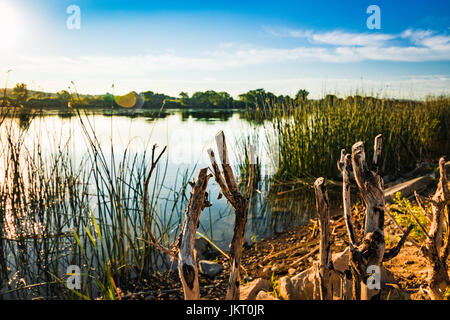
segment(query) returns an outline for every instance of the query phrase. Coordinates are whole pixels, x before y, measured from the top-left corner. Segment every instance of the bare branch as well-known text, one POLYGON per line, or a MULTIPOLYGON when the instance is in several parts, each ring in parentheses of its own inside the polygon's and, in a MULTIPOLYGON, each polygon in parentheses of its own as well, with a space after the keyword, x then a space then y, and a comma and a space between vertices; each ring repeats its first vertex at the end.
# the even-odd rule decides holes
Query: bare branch
POLYGON ((343 187, 342 191, 343 197, 343 202, 344 216, 348 234, 350 241, 352 245, 357 246, 357 242, 351 216, 350 188, 350 181, 348 168, 351 166, 351 158, 350 154, 345 154, 345 150, 343 148, 341 151, 341 158, 338 164, 338 168, 341 172, 343 177, 343 187))
POLYGON ((255 175, 255 150, 253 146, 251 144, 249 147, 249 173, 248 182, 247 186, 246 193, 248 199, 250 198, 253 187, 255 175))
POLYGON ((426 229, 420 222, 413 212, 407 207, 406 208, 408 212, 414 219, 419 226, 425 234, 428 238, 429 237, 428 232, 426 229))
POLYGON ((148 193, 149 183, 153 172, 158 162, 163 154, 166 150, 167 146, 166 145, 158 156, 155 161, 155 157, 156 143, 152 149, 152 160, 150 170, 148 175, 144 182, 143 199, 143 214, 144 224, 149 237, 151 242, 155 248, 164 253, 169 255, 172 259, 177 259, 176 252, 170 249, 163 246, 159 242, 153 234, 151 230, 151 227, 149 219, 148 204, 148 193))
MULTIPOLYGON (((406 233, 400 225, 392 215, 387 208, 385 208, 385 212, 391 220, 402 233, 404 234, 406 233)), ((418 243, 412 238, 408 235, 408 240, 415 246, 416 246, 419 250, 422 246, 418 243)))
POLYGON ((192 191, 186 211, 185 222, 181 231, 178 246, 179 251, 178 256, 179 260, 178 269, 183 288, 185 300, 197 300, 200 298, 200 294, 198 280, 198 273, 196 259, 194 252, 195 235, 199 224, 199 220, 201 212, 204 208, 210 205, 205 198, 208 181, 211 175, 207 175, 208 168, 205 168, 200 170, 192 191))
POLYGON ((397 256, 413 228, 413 227, 412 223, 407 229, 405 233, 404 233, 399 241, 396 246, 385 253, 383 257, 383 262, 389 261, 397 256))
POLYGON ((315 181, 314 185, 317 211, 319 216, 320 236, 320 249, 319 254, 320 258, 319 271, 320 294, 321 300, 332 300, 332 294, 330 278, 331 275, 329 265, 331 261, 331 246, 329 224, 329 203, 327 191, 324 178, 320 177, 315 181))

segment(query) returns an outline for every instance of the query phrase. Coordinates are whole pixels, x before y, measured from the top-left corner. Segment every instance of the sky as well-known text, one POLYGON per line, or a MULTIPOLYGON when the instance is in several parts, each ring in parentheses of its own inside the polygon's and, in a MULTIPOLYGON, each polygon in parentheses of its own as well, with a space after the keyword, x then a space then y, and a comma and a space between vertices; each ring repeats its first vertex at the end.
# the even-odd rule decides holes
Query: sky
POLYGON ((0 0, 0 88, 8 79, 8 88, 19 82, 27 83, 29 89, 55 92, 68 89, 73 81, 79 93, 93 94, 139 92, 150 90, 176 96, 182 91, 190 93, 207 90, 226 91, 234 96, 252 89, 263 88, 274 93, 293 96, 301 88, 309 91, 311 97, 319 97, 329 93, 344 97, 355 93, 404 98, 422 98, 428 95, 450 94, 450 1, 415 1, 339 0, 293 1, 279 0, 201 1, 149 0, 145 1, 25 0, 0 0))

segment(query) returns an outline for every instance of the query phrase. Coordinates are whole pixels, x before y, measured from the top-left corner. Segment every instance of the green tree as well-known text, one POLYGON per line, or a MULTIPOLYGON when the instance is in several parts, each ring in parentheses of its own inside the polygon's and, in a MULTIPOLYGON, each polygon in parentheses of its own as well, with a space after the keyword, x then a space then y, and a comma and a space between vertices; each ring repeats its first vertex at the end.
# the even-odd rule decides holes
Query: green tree
POLYGON ((188 93, 184 92, 180 92, 180 95, 179 93, 181 103, 186 106, 187 105, 189 105, 190 99, 188 93))
POLYGON ((308 91, 304 89, 300 89, 297 93, 295 97, 295 101, 298 105, 299 104, 303 103, 307 101, 307 96, 308 98, 309 93, 308 91))
POLYGON ((28 98, 29 92, 27 88, 27 85, 23 83, 17 83, 15 87, 13 89, 11 93, 13 104, 18 107, 18 106, 25 105, 26 102, 28 98))

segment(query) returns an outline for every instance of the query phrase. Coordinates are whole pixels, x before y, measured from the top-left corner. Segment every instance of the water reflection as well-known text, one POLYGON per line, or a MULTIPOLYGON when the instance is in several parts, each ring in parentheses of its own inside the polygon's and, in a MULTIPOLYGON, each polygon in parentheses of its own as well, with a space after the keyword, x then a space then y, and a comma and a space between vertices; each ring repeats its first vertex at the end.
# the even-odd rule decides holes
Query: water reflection
MULTIPOLYGON (((150 193, 155 235, 170 243, 178 234, 190 192, 187 182, 197 175, 199 169, 210 166, 206 148, 215 147, 214 137, 219 130, 223 130, 230 146, 230 161, 238 177, 244 167, 242 163, 243 141, 255 143, 259 160, 257 189, 251 198, 246 235, 246 242, 304 223, 314 212, 314 199, 312 189, 307 188, 295 194, 273 193, 270 169, 274 166, 266 144, 268 126, 248 122, 237 113, 226 112, 220 115, 197 111, 192 113, 170 110, 164 113, 144 113, 149 110, 137 110, 123 115, 107 112, 87 112, 81 119, 76 116, 63 116, 58 112, 39 114, 31 118, 25 127, 15 120, 0 126, 0 148, 1 152, 0 171, 0 188, 2 200, 0 208, 0 294, 7 278, 25 279, 22 283, 50 282, 55 280, 49 273, 62 275, 65 266, 73 264, 95 269, 99 277, 105 277, 102 262, 106 260, 115 267, 118 285, 127 283, 129 279, 154 270, 154 266, 164 267, 163 259, 153 253, 145 242, 146 235, 142 227, 142 184, 150 162, 148 152, 154 144, 169 147, 152 181, 150 193)), ((223 249, 227 249, 233 235, 234 223, 234 212, 224 199, 217 199, 220 187, 211 179, 207 190, 213 205, 201 214, 199 230, 223 249)), ((37 289, 40 294, 53 292, 51 288, 37 289)))

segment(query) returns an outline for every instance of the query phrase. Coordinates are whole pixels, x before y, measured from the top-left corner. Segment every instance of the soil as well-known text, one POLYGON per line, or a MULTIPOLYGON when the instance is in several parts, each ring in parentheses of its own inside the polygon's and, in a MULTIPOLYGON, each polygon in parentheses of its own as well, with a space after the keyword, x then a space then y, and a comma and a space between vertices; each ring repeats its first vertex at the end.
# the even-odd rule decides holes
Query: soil
MULTIPOLYGON (((269 279, 275 288, 277 279, 286 275, 294 275, 310 267, 318 257, 318 251, 311 255, 313 250, 318 249, 319 240, 318 219, 311 219, 308 224, 283 232, 244 246, 242 262, 245 269, 241 271, 242 282, 245 283, 258 278, 269 279)), ((396 258, 384 263, 385 267, 394 274, 395 282, 382 289, 381 299, 400 299, 429 299, 425 291, 428 268, 426 261, 418 249, 407 241, 396 258)), ((126 294, 123 298, 136 299, 173 300, 184 299, 178 273, 174 271, 161 274, 156 274, 143 283, 137 285, 126 294)), ((224 271, 213 280, 199 273, 200 292, 202 299, 215 300, 225 299, 229 270, 228 259, 220 254, 214 260, 224 266, 224 271)), ((330 229, 333 237, 332 252, 337 253, 343 251, 346 247, 347 234, 344 221, 342 216, 337 216, 331 219, 330 229)), ((395 246, 401 234, 392 221, 386 216, 385 234, 389 240, 386 245, 386 249, 395 246)), ((362 208, 356 208, 354 212, 354 222, 357 234, 361 238, 363 222, 362 208)), ((272 294, 276 296, 272 289, 272 294)))

